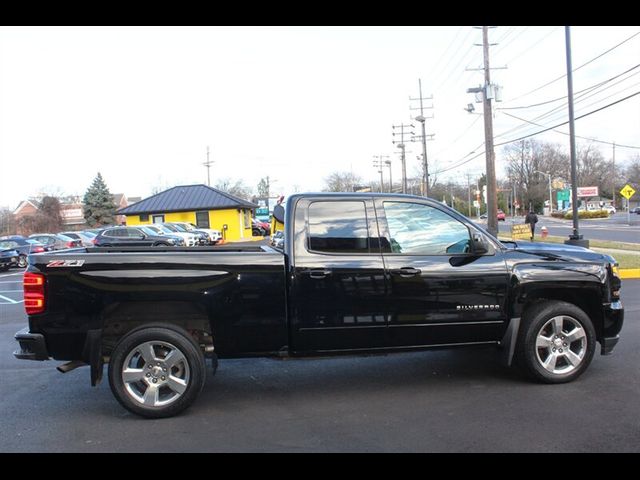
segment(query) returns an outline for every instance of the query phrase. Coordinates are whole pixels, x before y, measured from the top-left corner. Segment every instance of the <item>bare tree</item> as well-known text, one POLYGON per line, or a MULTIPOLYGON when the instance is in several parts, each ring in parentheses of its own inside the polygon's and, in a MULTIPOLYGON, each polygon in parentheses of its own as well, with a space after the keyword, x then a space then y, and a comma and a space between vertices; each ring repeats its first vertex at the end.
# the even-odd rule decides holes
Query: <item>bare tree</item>
POLYGON ((359 186, 362 182, 362 178, 359 176, 349 172, 334 172, 325 178, 325 187, 322 191, 335 192, 354 192, 354 186, 359 186))
POLYGON ((235 180, 229 178, 225 178, 219 180, 215 186, 215 188, 221 191, 225 192, 242 199, 247 200, 251 198, 252 194, 251 189, 247 186, 244 183, 241 179, 235 180))

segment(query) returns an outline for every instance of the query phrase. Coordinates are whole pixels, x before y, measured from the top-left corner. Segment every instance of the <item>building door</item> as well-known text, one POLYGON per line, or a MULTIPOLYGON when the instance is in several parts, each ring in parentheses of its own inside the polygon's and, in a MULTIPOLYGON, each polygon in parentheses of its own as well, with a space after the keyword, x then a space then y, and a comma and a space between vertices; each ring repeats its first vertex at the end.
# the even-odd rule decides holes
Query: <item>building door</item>
POLYGON ((155 223, 164 223, 165 219, 164 215, 153 215, 152 218, 152 222, 155 223))
POLYGON ((206 229, 210 228, 209 217, 209 212, 207 211, 198 211, 200 212, 196 212, 196 224, 198 228, 206 228, 206 229))

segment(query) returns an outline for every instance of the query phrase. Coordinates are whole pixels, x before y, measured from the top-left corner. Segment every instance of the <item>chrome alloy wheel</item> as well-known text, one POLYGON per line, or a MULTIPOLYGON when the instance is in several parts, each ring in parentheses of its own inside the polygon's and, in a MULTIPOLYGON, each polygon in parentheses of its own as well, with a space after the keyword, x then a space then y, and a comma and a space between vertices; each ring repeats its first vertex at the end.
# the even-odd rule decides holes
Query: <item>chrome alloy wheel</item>
POLYGON ((567 315, 561 315, 552 318, 543 325, 536 337, 536 352, 537 360, 544 369, 551 373, 560 375, 570 373, 580 366, 587 352, 587 338, 585 330, 577 320, 567 315))
POLYGON ((185 391, 189 383, 190 371, 186 357, 178 348, 169 343, 161 341, 144 342, 133 348, 124 361, 121 374, 125 388, 130 397, 140 404, 151 407, 166 406, 176 401, 185 391))

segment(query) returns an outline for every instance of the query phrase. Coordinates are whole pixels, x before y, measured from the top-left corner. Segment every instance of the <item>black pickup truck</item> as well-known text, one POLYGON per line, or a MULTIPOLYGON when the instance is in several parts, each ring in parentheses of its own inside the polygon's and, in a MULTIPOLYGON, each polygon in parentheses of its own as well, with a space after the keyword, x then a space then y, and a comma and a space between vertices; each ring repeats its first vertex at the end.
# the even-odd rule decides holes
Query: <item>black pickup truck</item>
POLYGON ((106 362, 111 390, 125 408, 144 417, 167 417, 182 411, 196 399, 205 382, 205 359, 211 359, 215 370, 218 358, 248 356, 300 356, 345 353, 405 351, 413 349, 486 345, 499 346, 508 366, 514 359, 531 378, 548 383, 564 383, 579 377, 589 365, 599 342, 601 354, 609 354, 617 343, 624 318, 614 258, 579 247, 522 242, 501 242, 455 211, 431 199, 404 195, 355 194, 302 194, 291 196, 286 204, 283 249, 264 246, 179 248, 85 248, 31 255, 24 277, 24 299, 30 325, 15 335, 20 347, 15 356, 20 359, 69 361, 58 368, 64 372, 81 365, 90 365, 92 386, 99 382, 106 362))

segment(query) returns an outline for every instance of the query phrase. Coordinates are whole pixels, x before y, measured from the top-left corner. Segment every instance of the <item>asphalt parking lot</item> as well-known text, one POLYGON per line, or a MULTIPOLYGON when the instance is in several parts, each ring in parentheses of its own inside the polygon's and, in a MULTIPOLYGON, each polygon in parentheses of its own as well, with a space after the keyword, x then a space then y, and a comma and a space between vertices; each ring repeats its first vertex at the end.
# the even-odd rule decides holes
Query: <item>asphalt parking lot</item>
POLYGON ((372 356, 286 360, 257 358, 253 359, 221 360, 217 376, 209 377, 199 400, 180 417, 158 420, 144 420, 124 411, 112 396, 106 381, 96 388, 90 387, 87 367, 63 375, 56 371, 56 361, 40 362, 17 361, 13 356, 15 332, 26 325, 21 293, 20 270, 0 274, 0 396, 2 404, 0 447, 1 452, 181 452, 185 451, 230 452, 247 451, 276 452, 640 452, 640 325, 640 280, 626 280, 622 286, 627 319, 615 354, 604 358, 597 354, 588 372, 571 384, 550 386, 531 383, 514 370, 502 367, 499 354, 492 348, 429 351, 372 356))

